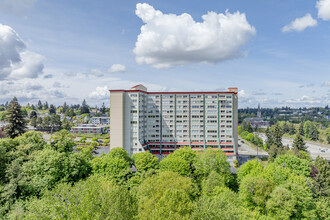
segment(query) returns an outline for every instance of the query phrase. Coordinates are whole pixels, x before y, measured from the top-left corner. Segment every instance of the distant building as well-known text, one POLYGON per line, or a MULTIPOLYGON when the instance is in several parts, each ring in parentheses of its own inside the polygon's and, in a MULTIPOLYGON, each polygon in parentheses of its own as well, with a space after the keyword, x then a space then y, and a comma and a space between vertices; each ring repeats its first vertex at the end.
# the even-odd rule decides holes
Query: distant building
POLYGON ((110 147, 123 147, 130 155, 144 151, 148 151, 160 158, 170 153, 179 148, 188 146, 195 150, 209 148, 219 149, 223 150, 229 161, 235 159, 238 154, 237 149, 237 123, 238 119, 237 106, 237 88, 231 88, 227 91, 223 92, 148 92, 146 87, 142 85, 137 85, 128 90, 110 90, 110 147))
POLYGON ((106 127, 104 126, 98 126, 87 124, 82 124, 75 127, 72 127, 70 132, 73 133, 80 133, 97 134, 102 134, 106 133, 106 127))
POLYGON ((250 122, 252 127, 257 128, 255 127, 260 128, 266 128, 270 126, 270 122, 268 121, 264 121, 261 115, 261 111, 260 104, 258 106, 257 117, 253 118, 245 118, 244 120, 246 124, 250 122))
POLYGON ((91 123, 89 124, 100 125, 110 125, 110 117, 92 117, 89 122, 91 123))
POLYGON ((330 115, 326 115, 325 118, 328 120, 330 120, 330 115))

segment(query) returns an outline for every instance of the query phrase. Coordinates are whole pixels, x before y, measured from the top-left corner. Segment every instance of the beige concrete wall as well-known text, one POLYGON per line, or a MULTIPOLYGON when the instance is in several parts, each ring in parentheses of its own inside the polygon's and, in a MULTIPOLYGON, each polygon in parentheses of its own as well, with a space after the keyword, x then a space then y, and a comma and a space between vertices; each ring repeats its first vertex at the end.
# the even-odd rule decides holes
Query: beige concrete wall
MULTIPOLYGON (((133 104, 129 95, 129 93, 125 93, 124 96, 124 103, 123 103, 125 107, 123 111, 123 146, 125 149, 129 154, 130 155, 132 155, 132 152, 131 147, 132 149, 131 142, 131 113, 130 113, 132 109, 131 110, 131 105, 133 105, 133 104)), ((138 130, 139 129, 135 130, 138 131, 138 130)))
POLYGON ((235 149, 236 152, 238 152, 238 95, 236 94, 234 94, 234 104, 233 102, 234 108, 234 128, 233 126, 234 131, 235 149))
POLYGON ((125 92, 111 92, 110 95, 110 147, 124 147, 124 100, 125 92))

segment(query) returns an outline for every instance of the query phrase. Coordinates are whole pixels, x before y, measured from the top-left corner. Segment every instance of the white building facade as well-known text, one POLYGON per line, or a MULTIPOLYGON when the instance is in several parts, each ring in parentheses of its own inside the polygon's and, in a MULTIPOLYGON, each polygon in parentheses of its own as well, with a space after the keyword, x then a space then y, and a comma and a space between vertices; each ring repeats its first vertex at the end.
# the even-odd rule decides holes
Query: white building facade
POLYGON ((228 158, 235 158, 238 156, 237 149, 237 130, 238 116, 237 105, 238 101, 237 96, 237 88, 230 88, 225 92, 147 92, 147 88, 142 85, 138 85, 128 90, 110 90, 110 147, 123 147, 130 155, 147 150, 161 158, 179 148, 188 146, 196 150, 204 149, 208 147, 220 149, 224 151, 228 158))

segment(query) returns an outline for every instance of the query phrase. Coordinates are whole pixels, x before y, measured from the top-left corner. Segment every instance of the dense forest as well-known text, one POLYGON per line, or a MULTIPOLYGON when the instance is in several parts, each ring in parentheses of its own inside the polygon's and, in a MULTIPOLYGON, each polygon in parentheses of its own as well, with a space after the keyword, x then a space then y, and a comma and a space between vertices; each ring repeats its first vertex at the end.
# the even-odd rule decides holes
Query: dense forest
POLYGON ((28 132, 13 139, 9 138, 0 140, 0 216, 5 219, 327 219, 330 215, 329 192, 330 176, 329 163, 321 157, 312 162, 309 158, 304 159, 296 157, 290 150, 276 157, 273 162, 260 162, 255 159, 244 164, 236 170, 236 174, 232 174, 226 156, 220 150, 210 149, 196 151, 186 148, 177 150, 159 162, 155 156, 148 152, 137 153, 131 158, 123 148, 113 148, 110 153, 93 158, 88 147, 81 149, 78 153, 75 149, 71 134, 63 130, 54 134, 47 143, 39 132, 28 132))

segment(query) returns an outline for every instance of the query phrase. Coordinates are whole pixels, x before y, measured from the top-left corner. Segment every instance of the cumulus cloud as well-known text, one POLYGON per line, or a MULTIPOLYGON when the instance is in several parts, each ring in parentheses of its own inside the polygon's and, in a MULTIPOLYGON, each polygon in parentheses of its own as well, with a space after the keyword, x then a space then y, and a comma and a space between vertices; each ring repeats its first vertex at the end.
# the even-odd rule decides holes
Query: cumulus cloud
POLYGON ((24 84, 24 88, 27 90, 39 90, 43 89, 43 86, 37 83, 33 82, 25 82, 24 84))
POLYGON ((107 86, 103 86, 105 87, 96 87, 96 88, 93 92, 92 91, 89 95, 90 98, 99 99, 103 99, 107 97, 109 97, 109 90, 107 86))
POLYGON ((0 103, 6 101, 11 100, 14 96, 18 98, 20 101, 29 102, 33 101, 42 100, 54 101, 54 100, 58 101, 59 98, 63 98, 68 96, 63 93, 64 92, 54 89, 44 88, 42 85, 32 80, 22 80, 18 81, 13 84, 7 85, 9 84, 4 81, 0 81, 0 103))
POLYGON ((109 73, 119 73, 124 72, 126 71, 126 67, 124 65, 120 64, 113 64, 108 70, 109 73))
POLYGON ((68 86, 56 81, 56 82, 53 83, 53 87, 56 88, 68 88, 71 86, 68 86))
POLYGON ((15 31, 9 26, 0 24, 0 76, 0 80, 7 79, 35 78, 42 73, 44 67, 43 62, 44 58, 40 55, 27 50, 25 44, 15 31))
POLYGON ((286 32, 297 31, 299 32, 304 30, 308 27, 312 27, 317 25, 317 20, 313 19, 311 15, 309 13, 304 16, 300 18, 297 18, 293 21, 287 25, 282 28, 282 32, 286 32))
POLYGON ((0 3, 0 11, 12 13, 19 15, 23 15, 35 4, 37 0, 1 0, 0 3))
POLYGON ((196 22, 189 14, 185 13, 180 15, 170 14, 164 14, 160 11, 145 3, 136 5, 136 14, 146 24, 141 27, 141 32, 138 37, 134 51, 136 55, 136 60, 138 64, 147 64, 157 68, 167 68, 178 65, 203 62, 208 63, 217 63, 226 60, 239 57, 245 54, 240 50, 256 32, 255 28, 249 24, 244 13, 236 12, 232 14, 228 12, 218 14, 214 12, 209 12, 202 16, 203 22, 196 22))
POLYGON ((330 0, 321 0, 316 3, 316 7, 318 10, 318 17, 324 20, 330 20, 330 0))
POLYGON ((287 100, 287 103, 292 104, 310 105, 316 104, 320 104, 325 102, 328 101, 320 98, 311 97, 306 95, 304 95, 299 98, 295 99, 291 99, 287 100))
POLYGON ((47 79, 53 78, 53 75, 51 74, 46 74, 48 75, 43 75, 45 76, 42 78, 47 79))

